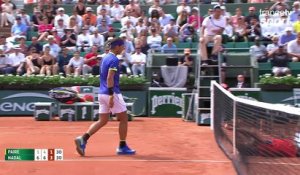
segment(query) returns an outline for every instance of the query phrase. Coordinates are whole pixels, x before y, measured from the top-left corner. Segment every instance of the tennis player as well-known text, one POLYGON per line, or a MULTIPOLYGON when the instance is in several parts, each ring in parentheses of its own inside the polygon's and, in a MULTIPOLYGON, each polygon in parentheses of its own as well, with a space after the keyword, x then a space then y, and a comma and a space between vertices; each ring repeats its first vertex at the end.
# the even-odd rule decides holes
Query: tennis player
POLYGON ((110 113, 116 114, 116 115, 120 121, 119 126, 119 131, 120 143, 117 149, 117 155, 128 155, 135 154, 135 150, 131 149, 127 146, 126 142, 128 123, 128 119, 126 105, 121 94, 119 86, 119 78, 120 74, 119 65, 119 61, 116 55, 121 54, 124 49, 124 41, 118 37, 114 39, 109 42, 110 48, 110 52, 103 58, 101 66, 100 79, 100 86, 98 100, 99 98, 99 110, 100 116, 99 120, 91 125, 86 133, 80 136, 75 139, 76 149, 81 156, 85 156, 85 150, 88 139, 95 133, 100 129, 108 123, 110 113))

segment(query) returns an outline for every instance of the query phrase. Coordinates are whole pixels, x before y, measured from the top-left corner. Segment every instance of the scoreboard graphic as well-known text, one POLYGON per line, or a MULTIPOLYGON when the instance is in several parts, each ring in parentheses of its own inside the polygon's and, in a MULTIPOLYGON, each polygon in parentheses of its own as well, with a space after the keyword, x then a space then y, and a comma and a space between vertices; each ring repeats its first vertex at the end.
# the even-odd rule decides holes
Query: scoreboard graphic
POLYGON ((14 148, 10 149, 10 148, 5 150, 5 160, 8 161, 59 161, 63 160, 63 149, 18 149, 14 148))

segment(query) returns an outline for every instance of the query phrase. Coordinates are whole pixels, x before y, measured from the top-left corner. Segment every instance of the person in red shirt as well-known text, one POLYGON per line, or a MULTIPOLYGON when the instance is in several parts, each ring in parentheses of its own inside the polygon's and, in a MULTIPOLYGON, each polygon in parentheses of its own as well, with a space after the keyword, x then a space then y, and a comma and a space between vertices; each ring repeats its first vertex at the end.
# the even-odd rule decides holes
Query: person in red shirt
POLYGON ((99 55, 98 57, 98 50, 97 46, 93 46, 90 53, 86 54, 84 61, 83 70, 82 70, 83 75, 87 75, 88 73, 92 73, 94 75, 99 75, 99 64, 100 66, 99 62, 101 58, 100 57, 99 55))

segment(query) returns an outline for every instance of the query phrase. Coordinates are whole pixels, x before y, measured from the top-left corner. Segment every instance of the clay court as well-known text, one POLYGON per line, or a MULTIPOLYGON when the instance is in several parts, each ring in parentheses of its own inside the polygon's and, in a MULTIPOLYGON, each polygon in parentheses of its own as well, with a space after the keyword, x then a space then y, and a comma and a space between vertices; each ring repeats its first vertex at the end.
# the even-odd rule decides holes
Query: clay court
POLYGON ((36 121, 31 117, 0 117, 0 175, 36 175, 52 175, 56 173, 67 175, 87 174, 116 175, 153 175, 193 175, 197 174, 202 175, 232 175, 236 174, 231 162, 218 147, 214 139, 213 133, 208 126, 198 127, 195 123, 185 122, 178 118, 135 118, 135 120, 129 123, 129 129, 128 142, 131 147, 137 150, 137 154, 133 156, 116 156, 115 151, 118 141, 118 121, 112 121, 104 128, 93 136, 89 141, 86 152, 86 157, 81 157, 76 153, 74 145, 74 138, 84 132, 92 122, 88 122, 36 121), (64 151, 64 160, 51 162, 17 161, 10 162, 4 161, 4 150, 7 148, 32 148, 39 149, 62 148, 64 151))

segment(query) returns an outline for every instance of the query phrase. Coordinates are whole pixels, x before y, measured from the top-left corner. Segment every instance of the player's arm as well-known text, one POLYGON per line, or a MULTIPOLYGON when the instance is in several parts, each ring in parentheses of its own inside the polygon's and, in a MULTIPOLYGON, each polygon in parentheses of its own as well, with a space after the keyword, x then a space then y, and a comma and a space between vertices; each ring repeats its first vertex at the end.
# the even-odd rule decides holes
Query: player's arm
POLYGON ((114 81, 114 77, 116 70, 117 69, 111 68, 110 68, 108 72, 107 80, 107 84, 109 92, 109 107, 112 108, 114 104, 113 97, 114 91, 113 93, 114 81))

